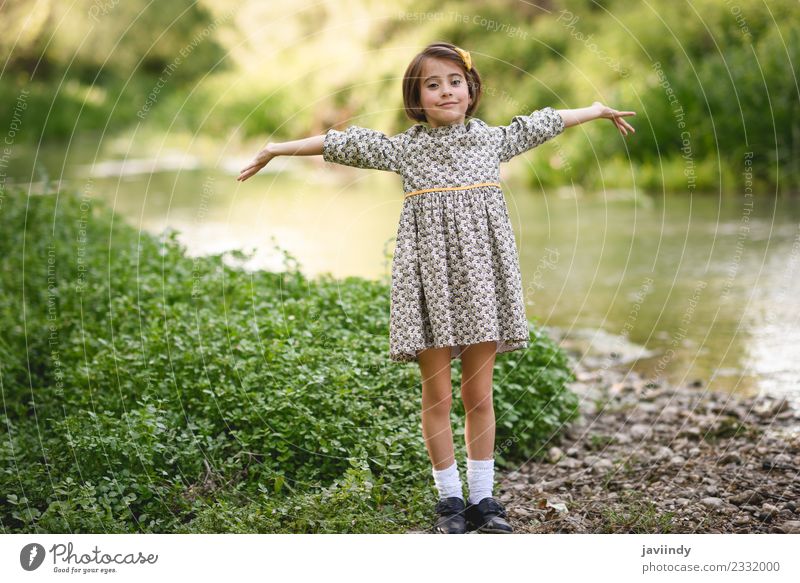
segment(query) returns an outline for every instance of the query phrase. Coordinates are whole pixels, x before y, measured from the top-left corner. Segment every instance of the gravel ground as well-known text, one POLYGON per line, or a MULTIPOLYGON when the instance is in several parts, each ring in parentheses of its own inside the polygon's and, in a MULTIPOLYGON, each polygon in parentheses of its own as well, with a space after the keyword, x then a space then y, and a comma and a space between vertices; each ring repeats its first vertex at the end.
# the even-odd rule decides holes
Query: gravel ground
POLYGON ((785 398, 743 397, 707 390, 699 379, 684 387, 672 387, 608 367, 587 369, 570 353, 577 380, 570 388, 581 396, 581 415, 548 450, 544 460, 526 462, 512 472, 496 471, 494 495, 505 504, 515 533, 800 533, 800 411, 785 398))

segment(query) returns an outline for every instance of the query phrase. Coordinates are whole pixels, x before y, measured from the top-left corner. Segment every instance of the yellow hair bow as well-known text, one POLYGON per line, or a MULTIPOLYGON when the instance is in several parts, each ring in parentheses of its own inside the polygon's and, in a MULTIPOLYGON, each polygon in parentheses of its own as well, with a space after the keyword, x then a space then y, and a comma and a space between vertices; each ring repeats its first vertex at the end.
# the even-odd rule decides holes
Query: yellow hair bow
POLYGON ((454 51, 458 52, 464 62, 467 70, 470 71, 472 66, 471 56, 469 52, 462 49, 458 47, 455 47, 454 51))

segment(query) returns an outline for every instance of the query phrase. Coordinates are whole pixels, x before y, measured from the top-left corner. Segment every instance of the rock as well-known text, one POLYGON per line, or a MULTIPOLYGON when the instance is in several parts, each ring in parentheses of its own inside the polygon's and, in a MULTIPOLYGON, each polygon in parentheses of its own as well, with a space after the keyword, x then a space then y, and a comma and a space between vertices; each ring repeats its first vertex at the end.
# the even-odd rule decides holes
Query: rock
POLYGON ((709 508, 718 509, 722 509, 724 502, 723 500, 717 497, 706 497, 700 500, 700 503, 709 508))
POLYGON ((628 434, 618 432, 613 435, 615 442, 622 445, 628 444, 632 441, 628 434))
POLYGON ((742 460, 741 456, 735 452, 730 452, 721 456, 717 461, 718 465, 723 465, 732 463, 737 464, 741 464, 742 460))
POLYGON ((601 458, 599 456, 593 455, 586 455, 583 460, 583 464, 587 467, 591 467, 595 465, 601 458))
POLYGON ((800 534, 800 521, 796 520, 791 520, 781 523, 780 527, 783 532, 787 534, 800 534))
POLYGON ((754 405, 753 410, 755 414, 764 419, 776 416, 780 413, 790 408, 790 403, 786 397, 782 397, 778 399, 774 399, 768 398, 760 401, 754 405))
POLYGON ((760 501, 759 497, 756 493, 751 490, 746 490, 737 494, 736 494, 729 497, 729 501, 734 504, 738 505, 747 504, 756 504, 760 501))
POLYGON ((582 467, 583 463, 579 459, 564 457, 558 461, 556 465, 560 467, 571 469, 576 469, 582 467))
POLYGON ((548 461, 554 464, 564 457, 564 452, 560 448, 553 446, 548 451, 548 461))
POLYGON ((629 433, 632 439, 636 439, 640 440, 649 438, 652 434, 652 429, 650 426, 642 424, 636 424, 630 427, 629 433))
POLYGON ((556 489, 568 482, 568 478, 561 477, 553 480, 540 482, 537 485, 538 488, 543 491, 551 491, 556 489))
POLYGON ((739 525, 745 525, 751 522, 751 517, 745 514, 741 514, 736 516, 733 520, 734 524, 739 525))
POLYGON ((596 463, 594 467, 599 470, 613 470, 614 466, 613 462, 605 458, 602 458, 596 463))
POLYGON ((679 437, 687 437, 693 439, 699 439, 701 435, 700 428, 692 426, 694 427, 687 427, 681 430, 678 434, 679 437))
POLYGON ((781 464, 790 465, 794 462, 790 455, 783 453, 779 453, 773 457, 773 462, 776 464, 781 464))
POLYGON ((772 517, 778 513, 778 508, 770 503, 762 503, 762 512, 770 517, 772 517))
POLYGON ((669 464, 671 466, 682 466, 684 465, 686 461, 684 457, 679 455, 678 455, 671 457, 669 464))
POLYGON ((659 446, 654 453, 652 457, 653 461, 662 461, 668 458, 673 457, 674 453, 669 447, 663 446, 659 446))

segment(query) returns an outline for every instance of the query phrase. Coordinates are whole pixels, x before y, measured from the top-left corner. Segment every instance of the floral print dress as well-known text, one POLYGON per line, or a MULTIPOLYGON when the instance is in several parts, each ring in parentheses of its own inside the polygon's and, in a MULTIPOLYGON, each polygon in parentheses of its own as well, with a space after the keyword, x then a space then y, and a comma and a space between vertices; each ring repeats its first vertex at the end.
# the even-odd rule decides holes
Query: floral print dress
POLYGON ((499 164, 564 132, 564 121, 555 109, 547 106, 528 115, 515 116, 508 126, 490 126, 478 118, 471 118, 465 123, 436 127, 417 124, 393 137, 358 125, 341 130, 328 129, 323 142, 323 160, 354 167, 391 171, 401 175, 405 196, 397 230, 395 252, 392 261, 389 354, 391 362, 416 362, 420 351, 430 347, 451 347, 451 359, 460 357, 466 345, 495 340, 497 354, 528 347, 529 336, 516 243, 500 183, 499 164))

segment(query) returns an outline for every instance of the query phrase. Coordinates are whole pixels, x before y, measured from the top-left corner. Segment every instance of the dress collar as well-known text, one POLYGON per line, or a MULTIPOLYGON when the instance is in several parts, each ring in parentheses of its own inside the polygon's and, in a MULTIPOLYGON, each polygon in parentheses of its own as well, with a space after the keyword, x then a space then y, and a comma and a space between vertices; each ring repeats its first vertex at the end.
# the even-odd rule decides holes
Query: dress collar
POLYGON ((423 124, 419 124, 425 133, 431 135, 440 135, 461 134, 465 132, 471 120, 469 120, 465 123, 459 123, 433 127, 423 124))

